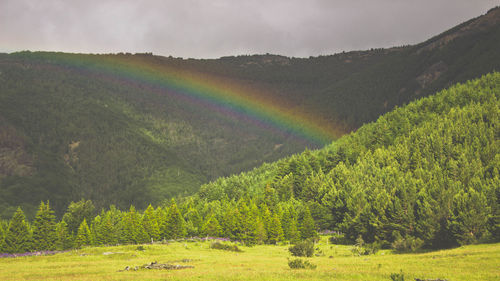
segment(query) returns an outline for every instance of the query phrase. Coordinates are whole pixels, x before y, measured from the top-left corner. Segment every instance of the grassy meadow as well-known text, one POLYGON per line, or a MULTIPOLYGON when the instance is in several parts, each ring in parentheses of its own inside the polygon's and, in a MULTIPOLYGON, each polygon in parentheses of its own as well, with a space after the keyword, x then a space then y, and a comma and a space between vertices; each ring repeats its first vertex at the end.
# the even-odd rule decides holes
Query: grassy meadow
POLYGON ((266 245, 250 247, 238 247, 244 252, 233 252, 209 248, 211 242, 177 242, 166 244, 142 245, 145 250, 139 250, 137 245, 106 247, 92 247, 53 255, 7 258, 0 258, 0 280, 219 280, 391 280, 390 274, 404 272, 405 280, 424 279, 471 280, 500 280, 500 243, 467 246, 454 249, 413 254, 395 254, 388 250, 382 250, 374 255, 364 256, 356 256, 352 254, 350 246, 327 244, 325 239, 317 245, 320 255, 307 259, 313 264, 317 265, 317 269, 289 269, 287 258, 291 258, 286 246, 272 246, 266 245), (194 268, 167 270, 142 269, 136 270, 122 271, 127 265, 132 268, 153 262, 195 266, 194 268))

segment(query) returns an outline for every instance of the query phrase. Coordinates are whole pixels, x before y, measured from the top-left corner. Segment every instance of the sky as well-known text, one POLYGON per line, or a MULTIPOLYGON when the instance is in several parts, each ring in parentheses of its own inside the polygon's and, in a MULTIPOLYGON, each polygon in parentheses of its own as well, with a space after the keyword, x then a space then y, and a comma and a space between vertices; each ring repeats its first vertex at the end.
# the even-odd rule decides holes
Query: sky
POLYGON ((484 14, 491 8, 500 5, 500 0, 197 0, 0 0, 0 52, 11 52, 24 50, 39 51, 56 51, 86 53, 151 52, 157 55, 191 58, 217 58, 222 56, 260 54, 269 53, 297 57, 325 55, 354 50, 364 50, 372 48, 382 48, 419 43, 471 18, 484 14))

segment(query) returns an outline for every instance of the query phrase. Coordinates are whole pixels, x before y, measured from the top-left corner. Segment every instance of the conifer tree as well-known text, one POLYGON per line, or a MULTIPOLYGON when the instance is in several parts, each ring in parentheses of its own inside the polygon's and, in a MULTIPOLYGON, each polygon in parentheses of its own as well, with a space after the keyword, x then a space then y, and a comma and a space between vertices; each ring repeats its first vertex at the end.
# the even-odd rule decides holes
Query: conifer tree
POLYGON ((20 207, 19 207, 14 214, 9 223, 9 225, 5 234, 4 241, 2 245, 2 252, 9 253, 21 253, 29 251, 32 249, 32 238, 30 230, 25 217, 24 213, 20 207))
POLYGON ((56 238, 55 248, 58 250, 65 250, 69 249, 73 247, 73 240, 69 232, 68 226, 64 220, 63 220, 56 225, 56 238))
POLYGON ((39 250, 51 250, 55 249, 55 243, 57 239, 55 225, 56 227, 54 212, 50 209, 49 202, 45 203, 41 202, 33 223, 33 245, 34 249, 39 250))
POLYGON ((271 244, 276 244, 284 239, 283 231, 280 220, 277 213, 273 213, 272 217, 268 232, 268 242, 271 244))
POLYGON ((265 230, 265 235, 262 234, 261 241, 266 242, 268 241, 268 237, 270 230, 272 222, 272 215, 269 209, 266 204, 261 204, 260 207, 260 219, 262 223, 265 230))
POLYGON ((267 232, 264 223, 261 218, 259 209, 252 201, 250 204, 249 213, 247 217, 247 227, 248 227, 246 235, 246 241, 250 244, 248 245, 253 245, 258 243, 260 244, 266 242, 267 238, 267 232))
POLYGON ((122 216, 122 212, 119 211, 116 207, 112 205, 108 211, 101 213, 101 219, 100 224, 97 230, 100 234, 99 235, 103 245, 116 245, 121 237, 122 216))
POLYGON ((154 209, 150 204, 144 213, 142 220, 142 224, 145 231, 148 236, 148 239, 152 241, 155 240, 159 240, 160 234, 160 230, 156 217, 154 209))
POLYGON ((172 199, 171 204, 166 214, 165 229, 164 228, 165 233, 164 234, 165 238, 170 239, 174 239, 184 237, 186 236, 185 222, 177 207, 176 203, 174 199, 172 199))
POLYGON ((88 222, 92 221, 94 213, 95 208, 91 200, 86 201, 82 199, 82 200, 76 203, 75 202, 71 202, 66 213, 64 214, 63 219, 67 224, 71 234, 73 235, 77 234, 76 233, 84 218, 88 222))
POLYGON ((140 215, 136 211, 134 206, 132 205, 129 210, 129 212, 124 215, 122 221, 122 228, 121 243, 143 243, 148 242, 149 238, 141 222, 140 215))
POLYGON ((290 236, 289 240, 291 243, 295 243, 299 242, 301 238, 301 234, 299 230, 298 229, 298 223, 296 218, 292 218, 290 224, 290 236))
POLYGON ((90 245, 91 239, 91 233, 87 223, 86 219, 84 218, 78 229, 77 234, 75 241, 75 245, 77 248, 81 248, 82 246, 86 246, 90 245))
POLYGON ((101 230, 102 223, 102 219, 100 215, 97 215, 93 220, 91 225, 90 227, 91 237, 90 242, 91 240, 91 245, 99 246, 104 244, 104 241, 103 243, 105 232, 104 234, 101 230))
POLYGON ((4 237, 4 233, 3 224, 1 220, 0 223, 0 249, 1 251, 1 246, 3 243, 4 237))
POLYGON ((222 229, 218 221, 215 216, 216 215, 211 215, 205 223, 202 228, 202 234, 205 236, 216 237, 220 237, 222 233, 222 229))
POLYGON ((314 219, 313 219, 308 207, 306 207, 306 208, 303 215, 303 219, 300 230, 301 235, 302 239, 312 238, 316 238, 318 235, 316 231, 314 219))
POLYGON ((197 236, 200 234, 202 226, 202 220, 200 215, 196 208, 192 207, 190 208, 189 208, 186 214, 186 231, 187 235, 193 237, 193 236, 197 236))

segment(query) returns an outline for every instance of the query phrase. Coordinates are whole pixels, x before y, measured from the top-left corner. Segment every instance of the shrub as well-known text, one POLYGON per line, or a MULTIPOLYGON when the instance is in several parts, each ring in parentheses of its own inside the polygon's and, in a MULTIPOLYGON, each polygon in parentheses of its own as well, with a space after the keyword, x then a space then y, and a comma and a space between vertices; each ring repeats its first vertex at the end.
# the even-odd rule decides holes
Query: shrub
POLYGON ((344 245, 349 245, 350 243, 350 241, 346 238, 344 234, 336 232, 337 233, 333 233, 331 237, 329 237, 329 241, 331 244, 344 245))
POLYGON ((380 249, 382 245, 378 242, 371 243, 367 244, 364 243, 364 241, 360 235, 356 240, 356 244, 355 245, 352 249, 353 254, 358 255, 369 255, 377 253, 380 249))
POLYGON ((145 248, 141 245, 139 246, 137 246, 136 249, 138 251, 145 251, 145 248))
POLYGON ((421 248, 424 242, 420 238, 416 238, 407 235, 403 238, 397 231, 394 236, 396 237, 395 241, 391 244, 393 249, 397 251, 398 252, 414 252, 421 248))
POLYGON ((310 240, 304 240, 306 241, 299 242, 292 246, 288 249, 293 256, 308 257, 312 257, 314 253, 314 243, 310 240))
POLYGON ((237 247, 239 246, 235 245, 229 245, 221 243, 217 241, 218 242, 215 242, 211 243, 210 248, 213 249, 217 249, 229 251, 238 252, 242 252, 242 250, 237 247))
POLYGON ((288 263, 289 267, 293 269, 304 269, 308 268, 311 269, 315 269, 317 266, 313 264, 306 260, 298 259, 291 259, 293 260, 289 260, 288 263))
POLYGON ((401 269, 401 272, 399 273, 391 273, 390 277, 392 281, 403 281, 405 280, 404 275, 404 274, 401 269))

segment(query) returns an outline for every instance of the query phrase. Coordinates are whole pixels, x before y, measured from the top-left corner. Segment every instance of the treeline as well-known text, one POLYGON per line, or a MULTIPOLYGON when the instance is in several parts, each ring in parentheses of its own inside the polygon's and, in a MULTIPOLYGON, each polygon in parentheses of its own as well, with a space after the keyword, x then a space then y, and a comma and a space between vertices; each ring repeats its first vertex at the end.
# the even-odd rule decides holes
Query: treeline
POLYGON ((359 236, 368 243, 376 243, 383 247, 405 245, 414 249, 419 247, 436 248, 500 239, 500 121, 500 73, 493 73, 476 80, 454 86, 433 96, 424 98, 382 116, 376 122, 363 126, 356 132, 342 138, 330 146, 317 151, 307 151, 247 173, 218 180, 203 186, 197 196, 208 201, 215 201, 227 198, 234 200, 244 197, 261 198, 272 205, 297 200, 308 206, 319 229, 331 229, 343 232, 348 240, 354 242, 359 236))
POLYGON ((23 210, 19 207, 11 219, 0 223, 0 253, 19 253, 46 250, 65 250, 90 245, 94 246, 147 243, 157 241, 193 237, 223 237, 249 245, 268 243, 275 244, 286 241, 295 242, 304 239, 317 237, 315 223, 308 208, 298 202, 272 206, 262 203, 258 205, 250 199, 243 199, 236 201, 197 202, 191 199, 184 200, 178 206, 173 198, 170 204, 155 209, 150 204, 144 212, 138 212, 133 205, 128 211, 121 211, 113 206, 94 215, 95 207, 90 200, 70 204, 62 219, 58 222, 48 202, 42 202, 33 221, 29 223, 26 219, 23 210))

